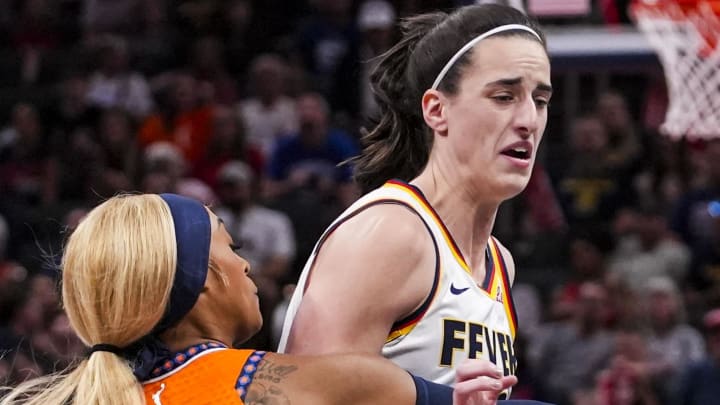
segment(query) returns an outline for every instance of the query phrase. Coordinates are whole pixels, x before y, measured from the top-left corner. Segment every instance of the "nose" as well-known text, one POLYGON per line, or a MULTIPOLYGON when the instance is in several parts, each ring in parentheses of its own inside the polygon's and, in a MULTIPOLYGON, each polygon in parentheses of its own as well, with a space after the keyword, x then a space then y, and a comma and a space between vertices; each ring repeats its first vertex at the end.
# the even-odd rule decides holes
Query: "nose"
POLYGON ((515 115, 514 126, 517 131, 523 138, 527 138, 534 134, 538 129, 538 122, 539 114, 537 105, 535 104, 535 100, 531 97, 527 97, 519 103, 518 102, 515 115))

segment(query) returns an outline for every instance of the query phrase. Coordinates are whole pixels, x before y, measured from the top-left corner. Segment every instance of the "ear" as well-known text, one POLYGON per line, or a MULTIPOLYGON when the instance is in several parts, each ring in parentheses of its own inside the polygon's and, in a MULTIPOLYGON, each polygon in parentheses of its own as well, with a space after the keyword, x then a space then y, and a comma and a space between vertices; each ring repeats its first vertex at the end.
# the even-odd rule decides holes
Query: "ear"
POLYGON ((423 118, 427 125, 436 133, 443 135, 447 134, 447 121, 444 108, 447 100, 442 93, 436 90, 429 89, 423 94, 422 101, 423 118))

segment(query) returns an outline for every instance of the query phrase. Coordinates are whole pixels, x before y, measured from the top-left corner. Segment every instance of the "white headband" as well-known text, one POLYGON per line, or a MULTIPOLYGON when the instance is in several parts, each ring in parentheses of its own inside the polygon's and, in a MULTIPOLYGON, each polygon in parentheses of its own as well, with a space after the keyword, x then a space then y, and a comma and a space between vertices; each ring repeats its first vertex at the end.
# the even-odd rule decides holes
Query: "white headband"
POLYGON ((500 32, 512 30, 523 30, 532 34, 542 42, 541 37, 533 30, 525 25, 517 24, 507 24, 495 28, 485 32, 477 36, 471 40, 455 53, 451 59, 447 63, 440 72, 436 78, 431 88, 431 89, 436 90, 440 83, 447 73, 459 58, 466 53, 469 49, 473 47, 482 40, 490 36, 500 32))

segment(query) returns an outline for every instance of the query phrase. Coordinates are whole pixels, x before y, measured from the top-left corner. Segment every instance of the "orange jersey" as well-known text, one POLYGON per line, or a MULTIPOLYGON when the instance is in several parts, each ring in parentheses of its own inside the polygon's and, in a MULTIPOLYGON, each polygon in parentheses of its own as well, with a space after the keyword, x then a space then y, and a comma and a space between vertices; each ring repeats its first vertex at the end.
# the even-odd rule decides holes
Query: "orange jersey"
POLYGON ((179 405, 183 404, 204 405, 243 405, 246 392, 265 353, 261 351, 228 349, 221 345, 212 342, 191 347, 184 352, 176 353, 172 359, 153 371, 153 378, 142 383, 147 405, 179 405))

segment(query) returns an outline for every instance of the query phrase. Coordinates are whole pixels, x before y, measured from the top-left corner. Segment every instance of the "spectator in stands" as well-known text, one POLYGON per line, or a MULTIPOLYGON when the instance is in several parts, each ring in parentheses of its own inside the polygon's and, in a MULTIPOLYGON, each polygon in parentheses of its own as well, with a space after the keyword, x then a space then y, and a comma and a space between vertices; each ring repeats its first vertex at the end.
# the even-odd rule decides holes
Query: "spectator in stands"
POLYGON ((620 177, 621 173, 613 159, 607 131, 600 118, 592 114, 574 118, 568 141, 567 168, 557 181, 558 195, 564 208, 568 220, 571 225, 600 225, 606 223, 625 202, 630 197, 628 188, 624 187, 623 183, 624 179, 620 177))
POLYGON ((0 214, 0 327, 6 325, 10 318, 15 305, 18 294, 22 291, 21 284, 25 282, 28 276, 28 272, 26 268, 9 256, 8 246, 11 241, 10 237, 11 235, 9 226, 7 221, 0 214))
POLYGON ((687 191, 695 187, 699 179, 690 177, 688 143, 683 141, 677 141, 671 138, 657 134, 652 134, 647 137, 643 159, 643 164, 633 179, 634 194, 638 197, 638 204, 655 204, 664 209, 669 210, 674 202, 687 191))
MULTIPOLYGON (((71 328, 67 315, 64 312, 56 311, 54 316, 49 323, 47 330, 41 335, 39 339, 35 339, 35 344, 37 348, 46 359, 46 362, 50 364, 50 372, 64 369, 72 364, 84 355, 86 348, 71 328)), ((56 304, 59 308, 59 300, 56 304)))
POLYGON ((217 175, 221 166, 232 160, 242 160, 249 164, 255 174, 262 174, 264 167, 263 153, 253 146, 246 143, 245 127, 240 118, 230 106, 216 105, 213 109, 212 133, 205 153, 202 159, 196 164, 192 174, 197 178, 214 188, 217 184, 217 175))
MULTIPOLYGON (((15 307, 8 324, 0 326, 0 351, 5 352, 9 352, 32 353, 34 346, 33 338, 43 332, 46 326, 41 302, 36 297, 27 292, 20 298, 15 307)), ((16 363, 13 368, 17 369, 16 363)))
POLYGON ((57 174, 53 172, 54 168, 51 164, 48 140, 44 129, 35 106, 27 103, 18 103, 13 107, 10 125, 0 131, 0 188, 3 192, 3 199, 9 203, 14 202, 25 206, 18 206, 21 210, 30 206, 48 205, 56 200, 55 185, 57 174))
POLYGON ((392 4, 384 0, 367 0, 362 3, 358 12, 357 24, 361 37, 361 43, 359 51, 359 56, 361 64, 360 83, 360 113, 363 120, 374 116, 379 112, 370 84, 370 73, 377 64, 377 57, 389 49, 395 42, 394 34, 395 34, 396 13, 392 4))
POLYGON ((126 40, 121 37, 107 35, 98 39, 98 55, 99 65, 90 78, 87 96, 88 100, 92 105, 102 108, 122 108, 138 119, 145 117, 153 110, 154 104, 149 86, 144 76, 140 73, 133 71, 129 63, 130 56, 126 40))
POLYGON ((180 195, 199 201, 208 206, 215 206, 217 202, 217 197, 215 191, 207 184, 203 181, 192 177, 186 177, 179 180, 175 186, 175 192, 180 195))
POLYGON ((64 45, 66 40, 65 33, 62 29, 54 2, 46 0, 27 0, 19 3, 20 9, 19 13, 10 23, 10 42, 20 55, 21 59, 20 78, 23 83, 31 85, 48 83, 46 79, 53 79, 52 72, 48 71, 47 59, 51 56, 48 51, 54 51, 64 45))
POLYGON ((720 297, 720 203, 716 202, 709 202, 706 208, 709 216, 709 230, 710 234, 697 242, 695 251, 693 253, 691 266, 687 281, 693 290, 708 294, 709 298, 720 297))
POLYGON ((98 130, 99 146, 103 157, 105 172, 103 177, 114 190, 120 190, 129 191, 134 190, 139 177, 141 162, 141 157, 136 140, 136 129, 131 117, 124 110, 115 108, 103 111, 98 124, 98 130))
POLYGON ((237 104, 237 111, 245 125, 247 142, 249 146, 259 149, 265 157, 269 157, 274 144, 280 137, 290 135, 298 130, 298 120, 295 101, 286 95, 286 83, 288 79, 288 64, 277 54, 263 54, 254 59, 251 64, 248 80, 251 92, 251 96, 237 104))
POLYGON ((204 84, 199 82, 189 74, 182 72, 170 73, 162 79, 158 96, 160 100, 157 112, 146 118, 142 123, 139 130, 138 139, 142 148, 146 147, 152 143, 160 141, 170 142, 181 150, 191 170, 200 158, 204 157, 212 129, 212 107, 203 97, 203 88, 204 84))
POLYGON ((703 326, 705 329, 708 354, 704 359, 693 364, 686 368, 680 384, 680 391, 675 403, 687 405, 704 405, 716 402, 720 395, 720 361, 720 308, 716 308, 707 312, 703 319, 703 326))
POLYGON ((76 70, 68 70, 57 85, 57 94, 43 113, 43 119, 46 123, 51 137, 51 146, 54 151, 59 151, 69 142, 70 133, 77 129, 93 127, 97 119, 98 109, 93 107, 87 99, 88 79, 83 72, 76 70))
POLYGON ((111 1, 101 0, 83 0, 84 6, 82 12, 82 21, 84 28, 85 38, 90 39, 103 33, 128 34, 135 31, 137 22, 141 20, 140 15, 141 10, 140 5, 145 0, 115 0, 111 1))
POLYGON ((690 252, 684 244, 673 237, 668 228, 666 214, 659 206, 639 206, 633 210, 635 217, 634 224, 629 234, 619 237, 616 249, 612 252, 609 262, 609 272, 613 273, 618 277, 629 287, 637 291, 644 291, 650 279, 654 277, 668 277, 678 285, 683 283, 687 274, 690 263, 690 252))
POLYGON ((58 193, 62 201, 78 203, 95 200, 98 196, 92 188, 102 182, 102 178, 104 163, 103 153, 98 142, 98 136, 94 127, 79 127, 72 130, 68 135, 67 143, 61 148, 53 150, 53 163, 57 165, 57 172, 62 174, 59 178, 58 193))
POLYGON ((617 332, 615 338, 615 346, 612 359, 608 367, 599 373, 594 395, 596 402, 587 402, 596 405, 655 405, 659 404, 657 397, 652 387, 650 379, 646 371, 646 365, 650 358, 645 337, 641 330, 637 327, 627 326, 617 332))
POLYGON ((631 172, 635 170, 640 157, 642 141, 640 132, 636 126, 624 96, 616 91, 607 91, 599 96, 596 103, 595 112, 606 129, 608 140, 608 150, 607 161, 616 169, 631 172))
MULTIPOLYGON (((255 13, 256 2, 249 0, 232 0, 223 2, 221 25, 221 35, 222 41, 226 48, 228 66, 231 72, 246 72, 250 60, 260 51, 267 51, 272 48, 267 31, 258 29, 261 25, 264 29, 266 21, 259 21, 255 13)), ((284 7, 293 3, 283 2, 284 7)), ((267 7, 266 2, 261 3, 267 7)), ((272 11, 278 12, 277 8, 272 11)))
POLYGON ((581 287, 588 282, 604 283, 607 267, 607 256, 612 251, 614 244, 611 234, 602 227, 575 227, 568 236, 567 241, 568 272, 565 276, 566 278, 562 283, 553 293, 554 299, 551 309, 551 318, 557 320, 571 318, 578 301, 581 287))
POLYGON ((146 147, 143 152, 143 176, 140 189, 144 192, 149 193, 156 193, 175 192, 178 182, 185 177, 188 171, 188 165, 180 149, 175 145, 169 142, 159 141, 151 144, 146 147))
POLYGON ((550 401, 559 405, 571 404, 575 395, 583 395, 593 388, 598 372, 604 369, 608 362, 613 349, 613 337, 604 327, 607 292, 601 283, 587 282, 580 287, 578 302, 571 323, 555 325, 545 339, 535 370, 541 386, 544 400, 550 401))
POLYGON ((673 209, 670 226, 672 230, 678 234, 694 253, 698 252, 705 241, 712 239, 715 223, 710 219, 714 216, 710 203, 720 199, 720 139, 714 139, 705 141, 692 158, 696 161, 696 171, 690 175, 694 177, 701 176, 705 177, 705 183, 694 189, 689 190, 678 199, 673 209))
POLYGON ((356 155, 358 151, 355 141, 344 131, 332 128, 330 124, 330 109, 324 98, 316 93, 307 93, 298 98, 299 131, 291 136, 277 141, 268 162, 268 179, 267 190, 269 198, 278 198, 298 190, 309 190, 337 200, 342 204, 348 204, 355 198, 355 189, 351 177, 351 169, 348 165, 337 167, 340 163, 356 155))
POLYGON ((27 0, 18 3, 20 8, 18 15, 12 20, 10 29, 11 33, 11 42, 12 46, 21 51, 34 50, 36 51, 56 48, 63 44, 63 38, 56 12, 54 2, 46 0, 27 0))
POLYGON ((309 81, 328 101, 334 112, 338 113, 353 114, 357 109, 358 103, 357 90, 357 68, 359 41, 359 36, 351 12, 351 0, 318 0, 311 3, 315 8, 314 13, 310 15, 295 35, 297 56, 305 69, 309 74, 309 81))
POLYGON ((213 100, 219 104, 230 105, 234 103, 238 96, 237 83, 228 71, 224 55, 224 45, 217 37, 209 36, 204 36, 194 41, 189 54, 188 65, 188 69, 198 81, 207 83, 211 86, 213 95, 213 100))
POLYGON ((686 322, 683 298, 678 287, 672 279, 665 277, 658 277, 650 280, 646 286, 645 307, 646 314, 641 318, 649 321, 649 333, 647 344, 649 354, 645 367, 646 375, 651 378, 661 404, 670 405, 674 404, 682 372, 692 363, 700 361, 705 355, 705 349, 701 334, 686 322))

